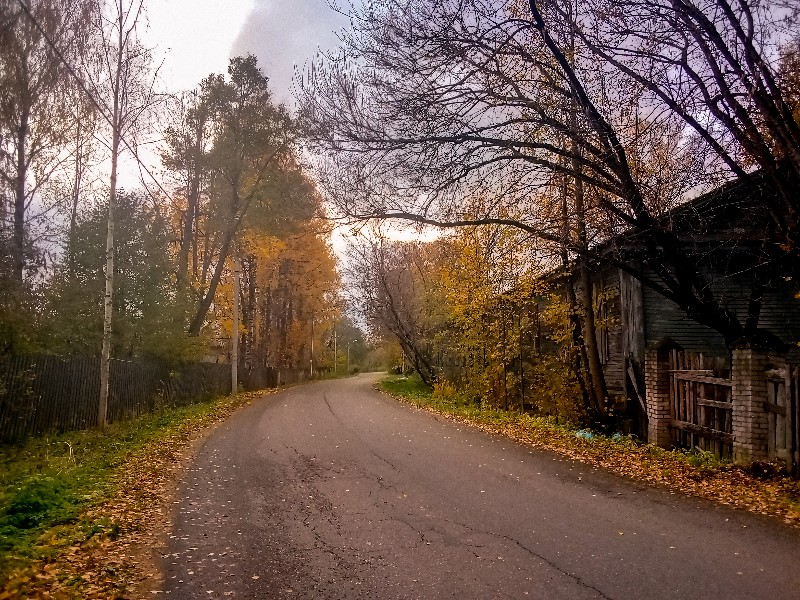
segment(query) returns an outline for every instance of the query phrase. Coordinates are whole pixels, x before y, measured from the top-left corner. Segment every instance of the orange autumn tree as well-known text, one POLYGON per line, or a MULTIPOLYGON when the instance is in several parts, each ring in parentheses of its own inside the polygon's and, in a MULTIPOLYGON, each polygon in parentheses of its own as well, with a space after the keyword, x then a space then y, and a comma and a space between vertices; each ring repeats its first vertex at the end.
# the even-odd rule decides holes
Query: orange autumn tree
POLYGON ((533 368, 540 342, 540 333, 535 297, 538 288, 536 260, 530 240, 523 232, 503 227, 469 227, 459 231, 442 241, 442 258, 438 271, 449 316, 447 334, 439 336, 448 356, 442 379, 468 399, 481 401, 502 409, 522 409, 524 403, 532 404, 531 384, 533 368))
POLYGON ((400 350, 392 363, 401 365, 401 351, 405 365, 433 388, 436 395, 449 401, 478 404, 504 410, 529 410, 564 421, 583 422, 586 414, 574 369, 558 346, 567 318, 563 305, 551 302, 551 309, 540 315, 541 300, 545 292, 541 276, 544 250, 523 232, 507 227, 482 226, 461 228, 430 242, 404 242, 377 236, 357 240, 349 251, 347 277, 350 287, 350 296, 374 338, 395 340, 400 350))
MULTIPOLYGON (((240 364, 245 372, 257 378, 267 376, 263 373, 271 368, 278 382, 286 381, 290 373, 310 371, 313 358, 315 370, 327 368, 331 359, 324 350, 332 323, 340 317, 338 293, 340 283, 334 257, 328 243, 327 234, 319 220, 307 220, 283 239, 255 230, 248 230, 238 243, 237 252, 240 263, 240 320, 239 332, 240 364)), ((214 311, 221 339, 230 340, 232 327, 233 263, 231 259, 226 280, 219 290, 214 311)))

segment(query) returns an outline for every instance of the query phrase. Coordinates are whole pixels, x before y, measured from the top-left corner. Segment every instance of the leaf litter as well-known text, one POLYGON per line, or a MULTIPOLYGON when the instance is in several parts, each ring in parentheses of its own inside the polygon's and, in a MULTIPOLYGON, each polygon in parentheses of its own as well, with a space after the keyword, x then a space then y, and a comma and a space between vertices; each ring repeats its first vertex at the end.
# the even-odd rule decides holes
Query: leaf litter
POLYGON ((152 598, 161 593, 162 579, 159 564, 165 550, 178 478, 189 463, 200 443, 215 427, 239 408, 275 390, 265 390, 217 399, 201 412, 167 425, 114 466, 111 488, 94 490, 84 509, 73 523, 58 525, 47 529, 38 540, 36 549, 46 557, 31 562, 15 556, 22 565, 10 573, 0 588, 0 600, 19 598, 65 600, 89 598, 152 598), (78 523, 100 524, 88 535, 81 531, 78 523), (40 552, 49 546, 50 552, 40 552))

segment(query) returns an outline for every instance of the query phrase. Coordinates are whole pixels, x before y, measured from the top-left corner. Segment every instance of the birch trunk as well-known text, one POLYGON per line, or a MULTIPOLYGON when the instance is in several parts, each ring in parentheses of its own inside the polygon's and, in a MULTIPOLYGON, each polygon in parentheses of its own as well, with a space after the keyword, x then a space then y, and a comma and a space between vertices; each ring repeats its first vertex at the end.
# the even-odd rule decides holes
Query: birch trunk
POLYGON ((114 215, 117 190, 117 175, 122 122, 123 118, 122 93, 124 39, 123 35, 124 15, 121 6, 118 14, 119 26, 116 67, 113 84, 114 99, 113 104, 110 188, 108 208, 106 249, 104 313, 100 376, 100 393, 98 413, 98 425, 104 429, 108 423, 107 415, 110 381, 110 368, 113 304, 114 272, 114 236, 115 220, 114 215))
POLYGON ((28 175, 28 157, 26 151, 26 144, 29 128, 29 111, 26 106, 22 114, 16 141, 17 146, 16 153, 16 174, 14 196, 13 243, 13 274, 15 283, 21 288, 24 279, 25 263, 25 244, 26 240, 25 211, 27 201, 26 188, 26 179, 28 175))

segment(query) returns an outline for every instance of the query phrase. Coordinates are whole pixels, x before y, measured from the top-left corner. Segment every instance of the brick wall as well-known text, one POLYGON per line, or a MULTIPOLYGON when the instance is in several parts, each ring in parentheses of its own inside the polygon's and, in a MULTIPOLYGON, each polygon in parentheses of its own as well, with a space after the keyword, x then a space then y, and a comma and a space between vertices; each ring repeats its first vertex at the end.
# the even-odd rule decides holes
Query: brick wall
MULTIPOLYGON (((765 406, 768 396, 768 386, 767 371, 773 362, 765 351, 746 344, 732 350, 732 388, 731 392, 732 412, 733 458, 737 463, 747 463, 769 459, 769 416, 765 406)), ((670 375, 669 352, 677 346, 663 342, 660 346, 648 349, 645 355, 645 370, 646 404, 648 423, 648 442, 663 447, 670 447, 673 443, 671 424, 670 375)))

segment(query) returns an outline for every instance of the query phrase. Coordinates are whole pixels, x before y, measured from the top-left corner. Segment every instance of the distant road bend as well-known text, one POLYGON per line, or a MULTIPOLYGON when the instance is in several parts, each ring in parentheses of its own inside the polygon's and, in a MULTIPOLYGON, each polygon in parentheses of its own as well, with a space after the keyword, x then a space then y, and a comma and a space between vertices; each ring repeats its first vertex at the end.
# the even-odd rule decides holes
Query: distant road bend
POLYGON ((165 592, 170 598, 458 599, 535 598, 544 600, 601 599, 800 599, 800 533, 777 522, 649 487, 447 421, 396 402, 374 391, 375 374, 355 378, 297 386, 264 398, 243 409, 209 437, 181 484, 168 553, 164 558, 165 592))

